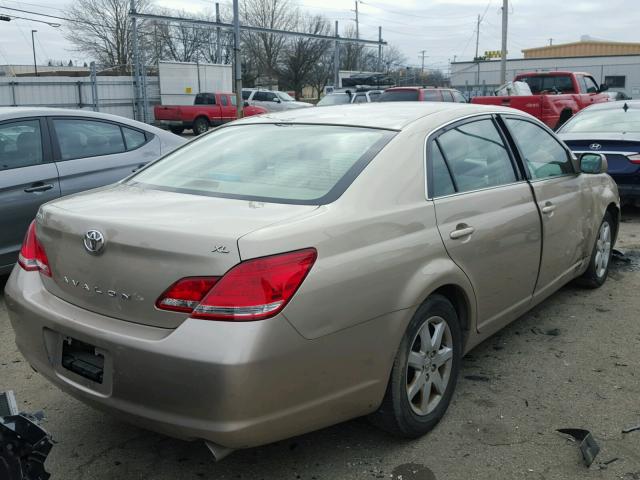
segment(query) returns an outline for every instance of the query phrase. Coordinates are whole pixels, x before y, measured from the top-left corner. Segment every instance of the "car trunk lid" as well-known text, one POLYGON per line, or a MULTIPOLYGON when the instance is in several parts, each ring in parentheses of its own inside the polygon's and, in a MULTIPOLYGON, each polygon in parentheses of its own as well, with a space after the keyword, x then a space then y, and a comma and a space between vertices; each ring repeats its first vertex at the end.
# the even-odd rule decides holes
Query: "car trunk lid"
POLYGON ((312 211, 318 207, 255 202, 194 195, 120 185, 60 200, 43 208, 38 221, 37 234, 46 251, 53 274, 52 278, 42 277, 46 289, 67 302, 94 312, 132 322, 174 329, 186 318, 186 314, 159 310, 154 306, 158 297, 178 279, 191 276, 221 276, 241 260, 237 240, 249 232, 312 211), (93 230, 105 237, 102 251, 90 253, 84 243, 86 233, 93 230))
POLYGON ((562 139, 572 150, 578 154, 585 152, 602 153, 606 156, 608 165, 608 173, 618 175, 634 174, 640 171, 640 164, 632 162, 628 157, 630 155, 637 155, 640 151, 640 136, 621 133, 615 133, 613 134, 592 134, 588 140, 584 139, 584 134, 579 135, 565 134, 561 135, 562 139))

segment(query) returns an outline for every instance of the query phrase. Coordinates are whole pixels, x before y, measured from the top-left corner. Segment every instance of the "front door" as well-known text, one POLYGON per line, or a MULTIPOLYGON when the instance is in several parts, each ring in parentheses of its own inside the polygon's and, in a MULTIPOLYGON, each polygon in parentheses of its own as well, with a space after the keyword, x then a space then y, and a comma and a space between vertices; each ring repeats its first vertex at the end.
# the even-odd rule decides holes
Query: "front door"
POLYGON ((16 261, 25 234, 30 223, 35 217, 40 205, 61 196, 56 165, 52 163, 46 124, 36 117, 18 120, 0 123, 0 274, 5 273, 16 261))
POLYGON ((434 200, 439 231, 449 256, 468 276, 476 294, 478 318, 477 330, 493 329, 513 319, 525 311, 532 297, 538 270, 541 246, 540 219, 530 187, 522 176, 494 120, 489 116, 453 124, 428 143, 428 175, 430 195, 434 200))
POLYGON ((588 219, 590 215, 575 215, 589 206, 582 197, 581 179, 575 171, 570 152, 545 129, 532 121, 518 117, 505 117, 504 121, 514 139, 523 162, 541 214, 542 222, 543 244, 539 276, 535 292, 536 296, 544 296, 551 293, 575 276, 576 270, 591 249, 587 244, 590 230, 588 219))

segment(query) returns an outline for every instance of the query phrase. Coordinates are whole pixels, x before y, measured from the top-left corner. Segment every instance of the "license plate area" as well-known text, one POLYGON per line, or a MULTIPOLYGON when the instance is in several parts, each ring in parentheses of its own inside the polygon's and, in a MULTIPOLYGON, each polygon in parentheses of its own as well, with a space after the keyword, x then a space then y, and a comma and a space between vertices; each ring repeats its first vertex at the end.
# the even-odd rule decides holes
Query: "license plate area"
POLYGON ((95 383, 102 384, 104 379, 105 358, 104 354, 97 350, 95 346, 70 337, 64 337, 62 343, 62 359, 61 363, 63 368, 95 383))

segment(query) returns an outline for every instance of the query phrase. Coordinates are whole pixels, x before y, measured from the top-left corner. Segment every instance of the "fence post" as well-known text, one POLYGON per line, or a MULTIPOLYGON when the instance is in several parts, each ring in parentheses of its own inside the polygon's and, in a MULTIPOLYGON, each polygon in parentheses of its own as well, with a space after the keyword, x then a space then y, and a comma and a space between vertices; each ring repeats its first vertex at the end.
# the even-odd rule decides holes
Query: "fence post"
POLYGON ((17 82, 9 82, 10 88, 11 86, 12 102, 12 106, 17 106, 16 96, 15 87, 17 84, 17 82))
POLYGON ((83 105, 82 90, 82 83, 81 81, 77 81, 76 84, 77 84, 78 100, 78 108, 81 109, 82 109, 83 105))
POLYGON ((147 87, 147 77, 146 66, 143 62, 141 66, 142 74, 142 78, 141 76, 142 81, 143 99, 143 121, 146 123, 151 123, 149 108, 148 94, 147 87))
POLYGON ((97 76, 96 67, 95 63, 93 60, 90 64, 90 73, 91 87, 92 97, 93 111, 99 111, 98 102, 97 76))

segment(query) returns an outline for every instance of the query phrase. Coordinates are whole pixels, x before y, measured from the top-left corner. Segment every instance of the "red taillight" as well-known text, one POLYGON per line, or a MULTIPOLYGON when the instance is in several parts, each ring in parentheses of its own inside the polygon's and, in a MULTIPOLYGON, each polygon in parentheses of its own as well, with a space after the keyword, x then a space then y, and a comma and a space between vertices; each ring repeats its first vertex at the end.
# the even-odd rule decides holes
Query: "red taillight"
POLYGON ((157 308, 168 310, 191 313, 194 309, 217 282, 220 277, 187 277, 176 282, 163 293, 156 303, 157 308))
POLYGON ((633 154, 635 155, 631 155, 627 156, 627 157, 631 163, 636 164, 640 164, 640 154, 633 154))
POLYGON ((27 231, 19 254, 18 261, 19 265, 26 271, 39 271, 46 276, 51 277, 51 271, 46 253, 40 242, 37 240, 35 221, 32 221, 27 231))
POLYGON ((206 279, 213 282, 212 288, 205 292, 206 285, 202 284, 200 288, 183 288, 195 278, 186 278, 177 282, 158 299, 156 306, 161 309, 177 310, 176 304, 166 303, 167 298, 189 301, 190 303, 181 303, 179 311, 190 312, 192 318, 215 320, 227 320, 244 321, 265 319, 274 316, 282 310, 298 289, 309 272, 317 257, 316 249, 310 248, 303 250, 245 261, 232 268, 222 278, 212 277, 194 277, 199 281, 206 279), (183 290, 182 298, 175 293, 176 288, 183 290))

